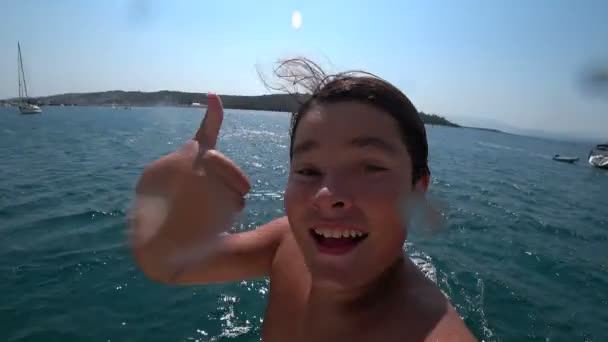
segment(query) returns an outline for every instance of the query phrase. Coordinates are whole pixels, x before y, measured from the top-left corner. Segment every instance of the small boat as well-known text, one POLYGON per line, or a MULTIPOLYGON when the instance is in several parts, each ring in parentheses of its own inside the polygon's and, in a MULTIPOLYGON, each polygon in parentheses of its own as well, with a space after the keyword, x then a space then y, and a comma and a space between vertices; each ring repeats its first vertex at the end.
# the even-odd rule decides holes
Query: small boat
POLYGON ((41 108, 35 104, 31 103, 28 94, 27 89, 27 85, 24 71, 23 66, 22 56, 20 47, 20 43, 18 41, 18 72, 19 94, 19 98, 18 109, 21 114, 37 114, 42 112, 41 108))
POLYGON ((588 159, 589 164, 595 167, 604 169, 608 169, 608 144, 600 144, 590 151, 588 159))
POLYGON ((559 156, 561 155, 557 154, 553 157, 553 160, 561 162, 572 163, 573 163, 579 160, 579 158, 577 157, 559 156))

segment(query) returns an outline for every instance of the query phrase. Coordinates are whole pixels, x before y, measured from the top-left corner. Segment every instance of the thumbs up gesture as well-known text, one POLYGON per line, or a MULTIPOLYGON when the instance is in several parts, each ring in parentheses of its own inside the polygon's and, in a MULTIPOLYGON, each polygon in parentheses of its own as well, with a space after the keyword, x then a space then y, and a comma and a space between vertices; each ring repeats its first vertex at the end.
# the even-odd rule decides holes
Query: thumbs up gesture
POLYGON ((244 206, 244 197, 250 188, 249 180, 242 170, 231 160, 215 149, 216 144, 223 119, 223 107, 220 98, 214 94, 209 94, 207 111, 200 126, 192 138, 178 150, 153 162, 145 168, 136 186, 136 195, 130 218, 133 249, 137 261, 144 271, 150 275, 179 271, 174 268, 184 267, 178 263, 193 259, 196 254, 209 248, 215 242, 214 237, 230 229, 236 216, 244 206))

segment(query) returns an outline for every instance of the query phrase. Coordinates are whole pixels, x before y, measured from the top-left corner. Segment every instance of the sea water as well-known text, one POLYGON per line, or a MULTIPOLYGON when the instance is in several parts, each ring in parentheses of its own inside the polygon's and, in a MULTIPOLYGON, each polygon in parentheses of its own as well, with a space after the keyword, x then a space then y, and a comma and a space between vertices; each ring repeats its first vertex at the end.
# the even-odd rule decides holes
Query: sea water
MULTIPOLYGON (((19 116, 11 107, 0 111, 0 341, 258 341, 268 292, 268 279, 209 286, 167 286, 150 281, 138 270, 128 249, 125 220, 137 178, 147 163, 177 148, 194 134, 203 114, 198 110, 179 108, 134 108, 129 111, 100 107, 46 107, 41 115, 19 116)), ((413 229, 407 247, 408 253, 425 273, 438 284, 479 339, 490 341, 608 341, 608 171, 592 168, 584 161, 591 144, 553 141, 477 130, 427 126, 432 176, 429 197, 440 203, 446 225, 434 233, 413 229), (557 153, 582 157, 579 163, 571 165, 550 160, 557 153)), ((288 170, 288 114, 227 110, 218 148, 241 166, 251 178, 252 189, 236 229, 248 230, 284 214, 282 201, 288 170)))

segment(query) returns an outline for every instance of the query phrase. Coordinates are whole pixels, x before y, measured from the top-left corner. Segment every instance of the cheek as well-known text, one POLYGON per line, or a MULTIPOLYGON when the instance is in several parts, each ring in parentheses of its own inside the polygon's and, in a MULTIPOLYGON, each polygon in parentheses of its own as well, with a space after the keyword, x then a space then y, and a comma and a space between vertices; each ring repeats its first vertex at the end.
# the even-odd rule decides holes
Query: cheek
POLYGON ((358 196, 360 205, 365 212, 371 224, 379 229, 392 229, 404 228, 404 222, 402 212, 402 201, 406 196, 406 190, 401 182, 392 178, 387 178, 368 183, 360 189, 358 196))
POLYGON ((310 214, 309 210, 311 200, 310 187, 298 182, 288 181, 285 192, 284 201, 285 212, 294 237, 302 249, 306 251, 311 247, 306 237, 308 233, 308 228, 310 225, 309 218, 310 214))
POLYGON ((403 197, 404 191, 402 184, 391 177, 387 177, 387 178, 370 181, 364 183, 360 183, 359 187, 358 196, 363 202, 367 202, 369 206, 373 206, 388 212, 397 210, 399 207, 400 201, 403 197))
POLYGON ((284 201, 284 205, 287 215, 291 218, 297 218, 301 212, 305 211, 309 202, 311 197, 311 193, 310 186, 307 187, 306 185, 289 179, 286 187, 284 201))

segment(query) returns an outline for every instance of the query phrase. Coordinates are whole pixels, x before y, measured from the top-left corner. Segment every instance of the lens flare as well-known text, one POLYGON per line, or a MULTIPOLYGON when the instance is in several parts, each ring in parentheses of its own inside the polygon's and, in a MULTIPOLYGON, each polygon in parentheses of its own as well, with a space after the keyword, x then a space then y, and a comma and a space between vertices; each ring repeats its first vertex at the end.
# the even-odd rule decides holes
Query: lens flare
POLYGON ((298 11, 294 11, 292 14, 291 23, 292 21, 292 27, 297 30, 298 29, 301 27, 302 23, 302 16, 300 12, 298 11))

